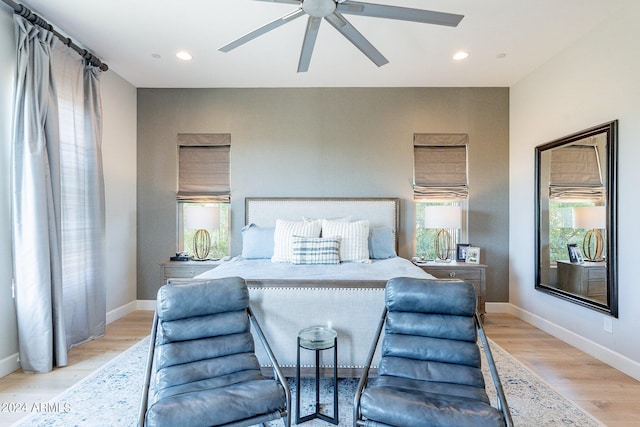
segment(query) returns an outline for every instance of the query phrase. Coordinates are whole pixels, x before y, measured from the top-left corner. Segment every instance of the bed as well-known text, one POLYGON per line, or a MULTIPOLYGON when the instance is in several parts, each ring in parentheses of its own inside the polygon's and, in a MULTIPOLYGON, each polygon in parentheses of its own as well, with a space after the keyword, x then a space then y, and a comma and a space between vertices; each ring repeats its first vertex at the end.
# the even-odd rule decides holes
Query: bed
MULTIPOLYGON (((197 280, 234 276, 242 277, 247 281, 252 305, 280 365, 291 374, 296 364, 296 341, 298 331, 311 325, 327 325, 338 332, 338 364, 340 376, 356 376, 364 365, 384 304, 384 287, 388 279, 395 277, 434 278, 407 260, 397 256, 397 240, 399 200, 391 198, 359 199, 345 198, 250 198, 245 201, 245 223, 242 256, 236 257, 216 268, 198 276, 197 280), (282 239, 282 224, 294 223, 301 228, 314 221, 322 221, 325 230, 331 230, 332 225, 343 231, 339 248, 339 262, 334 264, 297 262, 278 258, 278 246, 282 239), (367 257, 363 256, 361 247, 355 252, 343 253, 354 239, 350 231, 363 224, 367 225, 367 257)), ((314 364, 313 352, 301 352, 303 373, 314 364)), ((257 352, 258 357, 265 366, 266 355, 257 352)), ((333 363, 332 356, 327 353, 326 366, 333 363)), ((323 239, 310 237, 306 240, 323 239)))

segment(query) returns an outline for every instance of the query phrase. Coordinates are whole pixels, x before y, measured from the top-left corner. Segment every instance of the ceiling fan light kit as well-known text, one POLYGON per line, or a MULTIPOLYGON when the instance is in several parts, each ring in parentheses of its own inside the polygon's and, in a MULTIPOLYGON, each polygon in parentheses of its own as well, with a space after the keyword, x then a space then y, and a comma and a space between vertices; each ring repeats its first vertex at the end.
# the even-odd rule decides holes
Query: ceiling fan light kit
POLYGON ((375 64, 379 67, 389 62, 342 14, 348 14, 423 23, 437 25, 456 27, 462 19, 463 15, 409 8, 368 3, 346 0, 257 0, 263 1, 296 5, 298 9, 264 25, 217 49, 223 52, 228 52, 242 45, 303 15, 308 15, 308 20, 302 45, 298 67, 298 72, 304 72, 308 71, 321 20, 325 19, 330 24, 375 64))
POLYGON ((303 10, 312 17, 323 17, 327 16, 331 14, 335 11, 336 7, 336 2, 332 0, 304 0, 301 5, 303 10))

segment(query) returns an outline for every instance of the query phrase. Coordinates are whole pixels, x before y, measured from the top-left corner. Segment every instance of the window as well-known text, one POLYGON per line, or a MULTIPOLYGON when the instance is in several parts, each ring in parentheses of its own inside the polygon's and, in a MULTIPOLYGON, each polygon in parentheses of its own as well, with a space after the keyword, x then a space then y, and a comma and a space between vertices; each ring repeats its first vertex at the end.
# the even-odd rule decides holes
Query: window
POLYGON ((414 197, 416 209, 416 255, 428 259, 433 259, 437 257, 435 243, 438 228, 427 228, 425 224, 425 211, 428 206, 459 206, 461 210, 461 229, 448 229, 452 239, 451 255, 455 256, 455 243, 459 243, 466 235, 466 213, 468 209, 467 156, 467 150, 468 134, 414 134, 414 197))
POLYGON ((567 243, 575 243, 582 247, 583 238, 590 229, 606 229, 604 210, 600 211, 600 218, 591 218, 588 222, 581 218, 578 212, 586 212, 580 208, 603 206, 605 202, 605 189, 603 181, 597 142, 593 140, 592 144, 582 143, 565 146, 551 151, 548 194, 549 236, 548 247, 550 264, 555 265, 557 260, 564 260, 568 259, 567 243))
POLYGON ((576 243, 581 249, 584 236, 589 230, 585 228, 573 228, 576 224, 575 212, 574 208, 581 207, 596 206, 593 202, 574 200, 557 200, 549 199, 549 257, 551 265, 555 265, 557 260, 568 260, 568 254, 567 243, 576 243))
POLYGON ((181 236, 182 245, 179 250, 188 252, 190 256, 195 256, 194 249, 194 238, 196 229, 186 227, 184 220, 184 212, 191 207, 212 207, 219 210, 219 226, 216 228, 207 228, 210 235, 211 244, 210 253, 210 258, 220 258, 229 255, 230 207, 230 203, 191 203, 183 202, 179 204, 179 212, 181 236))
POLYGON ((457 201, 416 201, 415 205, 416 207, 416 223, 415 227, 416 233, 416 255, 424 259, 437 259, 435 243, 436 236, 439 229, 435 228, 429 228, 425 227, 425 211, 427 206, 459 206, 462 211, 462 229, 448 229, 452 239, 453 245, 450 249, 453 251, 450 255, 455 259, 455 243, 460 243, 466 230, 465 212, 467 211, 467 205, 466 200, 459 200, 457 201))
POLYGON ((230 154, 230 134, 178 134, 178 190, 177 194, 178 208, 178 249, 194 255, 193 244, 195 229, 189 227, 185 222, 185 209, 198 206, 215 208, 219 215, 219 219, 211 229, 207 229, 211 237, 210 257, 218 258, 229 255, 230 205, 230 183, 229 176, 230 154))

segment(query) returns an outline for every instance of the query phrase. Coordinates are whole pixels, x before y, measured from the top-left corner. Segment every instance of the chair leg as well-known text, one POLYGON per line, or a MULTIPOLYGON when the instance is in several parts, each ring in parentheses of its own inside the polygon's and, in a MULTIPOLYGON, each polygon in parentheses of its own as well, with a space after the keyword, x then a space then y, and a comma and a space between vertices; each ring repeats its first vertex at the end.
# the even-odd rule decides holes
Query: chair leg
POLYGON ((151 375, 155 349, 155 344, 157 332, 158 320, 157 311, 154 315, 150 337, 150 341, 148 355, 145 370, 145 376, 143 388, 143 393, 139 410, 138 427, 144 427, 148 402, 148 397, 150 385, 151 375))
POLYGON ((510 411, 497 369, 486 335, 478 314, 476 312, 475 317, 476 325, 485 354, 490 371, 496 390, 498 402, 498 407, 503 414, 507 427, 513 427, 513 421, 510 411))

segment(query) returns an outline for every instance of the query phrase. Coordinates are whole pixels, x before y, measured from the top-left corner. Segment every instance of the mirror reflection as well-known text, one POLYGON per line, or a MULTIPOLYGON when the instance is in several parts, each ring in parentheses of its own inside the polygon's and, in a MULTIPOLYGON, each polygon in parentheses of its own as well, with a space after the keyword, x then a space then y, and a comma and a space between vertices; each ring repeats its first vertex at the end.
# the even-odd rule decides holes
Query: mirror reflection
POLYGON ((617 290, 613 271, 615 258, 614 239, 611 235, 614 216, 615 184, 615 165, 616 121, 581 132, 536 148, 537 190, 537 273, 536 288, 598 310, 617 316, 617 290))

